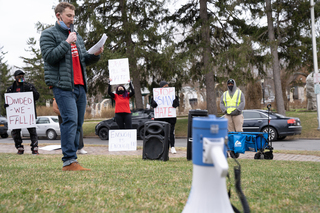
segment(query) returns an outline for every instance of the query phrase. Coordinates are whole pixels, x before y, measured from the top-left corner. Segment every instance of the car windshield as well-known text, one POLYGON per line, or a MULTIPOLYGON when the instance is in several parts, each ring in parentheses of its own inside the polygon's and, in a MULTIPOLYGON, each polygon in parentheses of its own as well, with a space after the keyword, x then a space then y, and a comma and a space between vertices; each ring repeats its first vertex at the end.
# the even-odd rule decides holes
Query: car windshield
POLYGON ((52 117, 50 118, 56 123, 60 122, 59 121, 58 118, 52 117))

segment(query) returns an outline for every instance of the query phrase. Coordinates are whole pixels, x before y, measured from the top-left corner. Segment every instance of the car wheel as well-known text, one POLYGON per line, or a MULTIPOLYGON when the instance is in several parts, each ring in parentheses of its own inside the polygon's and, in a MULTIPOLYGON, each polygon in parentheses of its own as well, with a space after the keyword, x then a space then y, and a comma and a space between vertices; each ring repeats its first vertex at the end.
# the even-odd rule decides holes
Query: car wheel
POLYGON ((2 133, 1 138, 7 138, 8 136, 8 134, 6 133, 4 134, 3 135, 2 133))
POLYGON ((105 127, 104 127, 100 129, 98 134, 101 140, 108 140, 108 135, 109 129, 105 127))
MULTIPOLYGON (((274 141, 278 138, 276 129, 272 127, 269 127, 269 141, 274 141)), ((268 127, 266 127, 262 129, 262 132, 264 132, 268 133, 268 127)))
POLYGON ((139 130, 139 135, 140 139, 142 139, 143 141, 144 137, 144 127, 141 127, 139 130))
POLYGON ((278 140, 282 140, 286 138, 286 136, 280 136, 276 139, 278 140))
POLYGON ((56 132, 53 130, 47 130, 47 131, 46 135, 49 140, 55 140, 57 136, 56 132))

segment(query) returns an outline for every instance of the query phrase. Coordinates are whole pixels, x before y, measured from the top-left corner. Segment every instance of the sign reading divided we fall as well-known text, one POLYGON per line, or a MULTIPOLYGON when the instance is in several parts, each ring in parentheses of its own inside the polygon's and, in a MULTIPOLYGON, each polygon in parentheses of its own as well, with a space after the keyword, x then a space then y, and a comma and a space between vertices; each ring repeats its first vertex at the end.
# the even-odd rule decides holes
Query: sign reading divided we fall
POLYGON ((129 64, 128 58, 124 58, 120 59, 114 59, 108 60, 109 75, 112 80, 110 83, 112 85, 123 84, 127 84, 130 79, 129 64))
POLYGON ((33 93, 31 92, 24 92, 22 93, 5 93, 5 102, 9 105, 6 109, 8 125, 8 129, 18 129, 25 128, 36 127, 36 123, 35 114, 34 104, 33 93))

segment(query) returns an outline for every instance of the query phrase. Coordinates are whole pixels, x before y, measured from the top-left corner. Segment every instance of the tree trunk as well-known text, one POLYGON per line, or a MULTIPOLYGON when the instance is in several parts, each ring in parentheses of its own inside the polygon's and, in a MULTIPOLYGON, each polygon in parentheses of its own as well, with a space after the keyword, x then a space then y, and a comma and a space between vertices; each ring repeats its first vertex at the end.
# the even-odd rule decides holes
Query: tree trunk
POLYGON ((215 93, 215 89, 214 74, 212 70, 210 65, 210 32, 208 19, 207 8, 207 0, 200 0, 200 18, 202 22, 201 31, 202 42, 203 54, 203 61, 204 65, 203 69, 205 77, 206 92, 207 108, 209 114, 213 114, 217 115, 216 97, 215 93))
POLYGON ((266 9, 268 25, 268 36, 270 41, 270 45, 272 57, 273 71, 273 77, 275 89, 275 95, 277 107, 277 110, 279 114, 285 115, 284 101, 283 98, 281 82, 280 73, 280 68, 279 64, 278 51, 277 52, 278 45, 276 40, 275 39, 275 34, 273 24, 272 15, 271 0, 266 0, 266 9))
MULTIPOLYGON (((125 34, 125 38, 127 47, 126 54, 129 60, 129 66, 131 74, 131 76, 133 79, 133 84, 135 92, 135 101, 136 105, 135 108, 138 109, 142 109, 144 108, 142 98, 140 80, 140 75, 139 73, 134 55, 134 44, 131 38, 131 34, 130 31, 126 31, 125 34)), ((126 6, 126 0, 121 0, 120 3, 123 21, 124 30, 125 29, 129 30, 130 29, 129 24, 127 19, 126 6)))
MULTIPOLYGON (((135 96, 136 109, 142 109, 144 108, 142 98, 141 88, 140 81, 140 74, 137 68, 136 61, 134 61, 130 67, 131 72, 133 77, 133 84, 135 92, 134 98, 135 96)), ((130 60, 129 58, 129 62, 130 64, 130 60)))

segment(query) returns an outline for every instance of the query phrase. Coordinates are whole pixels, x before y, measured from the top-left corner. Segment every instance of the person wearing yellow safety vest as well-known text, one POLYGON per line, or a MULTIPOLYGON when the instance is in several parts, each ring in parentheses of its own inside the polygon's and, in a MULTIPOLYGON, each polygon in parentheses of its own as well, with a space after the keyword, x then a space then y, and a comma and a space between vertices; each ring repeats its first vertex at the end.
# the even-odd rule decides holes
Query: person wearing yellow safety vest
POLYGON ((221 97, 220 102, 220 107, 221 111, 225 114, 225 118, 229 119, 228 120, 228 131, 231 132, 243 132, 243 127, 242 129, 244 119, 242 113, 243 108, 244 110, 245 104, 245 99, 244 95, 241 90, 237 88, 236 83, 234 79, 229 79, 227 83, 228 89, 229 90, 225 91, 221 97))

